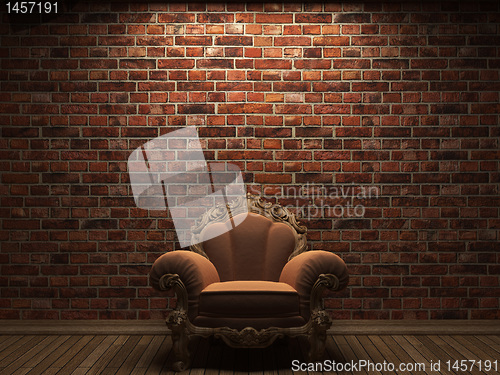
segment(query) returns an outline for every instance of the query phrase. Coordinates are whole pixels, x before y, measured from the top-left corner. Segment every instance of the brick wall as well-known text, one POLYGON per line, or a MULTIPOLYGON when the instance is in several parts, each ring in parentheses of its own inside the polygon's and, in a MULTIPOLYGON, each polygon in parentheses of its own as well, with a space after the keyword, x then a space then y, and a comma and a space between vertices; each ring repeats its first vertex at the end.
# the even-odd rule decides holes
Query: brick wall
MULTIPOLYGON (((169 302, 148 286, 147 274, 153 261, 164 252, 177 248, 172 221, 166 215, 154 215, 135 206, 129 183, 126 161, 132 151, 148 140, 185 125, 197 125, 209 159, 234 162, 243 169, 248 189, 264 192, 272 200, 286 189, 306 185, 338 190, 335 196, 300 197, 301 202, 336 207, 360 206, 361 215, 325 211, 306 218, 311 248, 337 252, 347 263, 352 277, 349 289, 325 302, 337 319, 499 318, 499 213, 500 13, 498 1, 442 2, 355 2, 316 4, 172 4, 149 2, 82 2, 39 25, 23 26, 16 17, 11 24, 1 23, 0 156, 0 319, 141 319, 162 318, 169 302), (367 197, 357 196, 368 187, 378 193, 367 197)), ((286 196, 281 203, 294 203, 286 196)))

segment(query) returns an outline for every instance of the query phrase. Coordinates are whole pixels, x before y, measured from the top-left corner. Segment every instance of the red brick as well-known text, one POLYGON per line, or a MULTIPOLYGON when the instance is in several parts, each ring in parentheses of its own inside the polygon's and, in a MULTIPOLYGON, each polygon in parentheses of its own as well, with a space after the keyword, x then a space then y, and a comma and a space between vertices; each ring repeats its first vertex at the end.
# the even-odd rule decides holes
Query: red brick
POLYGON ((215 113, 215 107, 213 104, 209 105, 205 104, 188 104, 186 105, 179 105, 178 108, 178 113, 181 114, 206 114, 215 113))
POLYGON ((255 177, 255 182, 260 183, 271 183, 275 184, 280 183, 291 183, 292 181, 292 175, 290 174, 257 174, 255 177))
POLYGON ((371 63, 367 60, 357 59, 333 59, 332 62, 332 68, 343 69, 365 69, 369 68, 370 64, 371 63))
POLYGON ((100 36, 98 39, 98 44, 101 46, 133 46, 135 42, 135 38, 134 37, 126 36, 100 36))
POLYGON ((152 69, 156 68, 156 62, 152 60, 134 59, 124 59, 120 60, 120 69, 152 69))
POLYGON ((216 87, 217 91, 244 91, 251 92, 251 91, 253 87, 252 83, 248 82, 217 82, 216 87))
POLYGON ((255 68, 258 69, 291 69, 292 67, 292 61, 290 60, 274 59, 260 59, 255 61, 255 68))
POLYGON ((314 59, 312 60, 296 60, 294 63, 294 67, 297 69, 330 69, 331 65, 331 60, 326 60, 314 59))
POLYGON ((295 22, 298 23, 331 23, 332 21, 332 15, 330 14, 314 13, 315 14, 309 13, 296 13, 295 16, 295 22))
POLYGON ((273 83, 273 91, 278 92, 305 92, 310 91, 310 84, 306 82, 275 82, 277 83, 273 83))
POLYGON ((267 23, 271 24, 288 23, 293 23, 293 14, 287 13, 259 13, 255 15, 255 21, 258 23, 267 23))
POLYGON ((267 104, 219 104, 218 107, 218 113, 224 114, 225 113, 272 113, 273 105, 267 104))
POLYGON ((39 273, 39 267, 37 266, 27 266, 7 265, 1 265, 2 275, 38 275, 39 273))
POLYGON ((179 82, 177 85, 177 89, 181 91, 211 91, 215 88, 213 82, 179 82))
POLYGON ((311 38, 309 37, 287 36, 285 37, 275 37, 274 40, 274 45, 277 46, 310 46, 311 44, 311 38))
POLYGON ((313 85, 313 91, 322 92, 345 92, 350 91, 350 84, 347 82, 314 82, 313 85))
POLYGON ((208 36, 176 36, 175 39, 175 44, 178 45, 202 45, 206 46, 208 45, 212 45, 212 37, 208 36))
POLYGON ((339 13, 335 15, 334 20, 335 23, 369 23, 371 15, 367 13, 339 13))
POLYGON ((195 14, 191 13, 160 13, 162 14, 158 14, 158 22, 163 23, 194 23, 195 19, 195 14))
POLYGON ((215 13, 205 13, 199 14, 197 20, 201 23, 233 23, 234 21, 234 14, 219 13, 217 12, 215 13))
POLYGON ((6 70, 9 69, 38 69, 40 65, 39 61, 35 59, 3 59, 1 63, 1 67, 6 70))
POLYGON ((173 45, 173 37, 164 37, 155 35, 153 36, 137 36, 136 39, 136 45, 139 46, 153 46, 160 47, 169 46, 173 45))
POLYGON ((196 67, 198 68, 219 69, 232 69, 234 66, 234 60, 232 59, 201 59, 196 62, 196 67))
POLYGON ((217 45, 240 46, 252 46, 253 44, 253 38, 249 36, 216 36, 214 44, 217 45))
POLYGON ((350 38, 345 36, 328 36, 326 37, 314 37, 313 40, 313 45, 316 46, 348 46, 350 43, 350 38))
MULTIPOLYGON (((314 110, 316 114, 349 114, 351 110, 349 106, 345 105, 314 105, 314 110)), ((342 131, 345 129, 339 129, 342 131)))

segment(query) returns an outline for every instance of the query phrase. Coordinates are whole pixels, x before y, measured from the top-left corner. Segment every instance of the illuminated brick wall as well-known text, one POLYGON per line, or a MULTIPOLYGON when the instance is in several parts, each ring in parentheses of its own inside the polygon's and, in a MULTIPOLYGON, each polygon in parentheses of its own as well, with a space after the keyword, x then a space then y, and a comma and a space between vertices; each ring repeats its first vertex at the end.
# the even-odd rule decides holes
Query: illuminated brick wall
POLYGON ((178 247, 171 219, 136 208, 129 184, 126 160, 132 151, 148 140, 185 125, 197 125, 209 160, 230 161, 240 165, 249 189, 266 193, 271 200, 288 188, 316 185, 335 195, 279 199, 281 203, 338 208, 315 213, 303 221, 309 228, 310 248, 334 251, 347 262, 351 275, 350 288, 325 302, 337 319, 499 318, 500 274, 499 217, 500 10, 498 1, 442 2, 287 4, 172 4, 148 2, 82 2, 39 25, 8 24, 5 13, 0 28, 0 127, 0 319, 146 319, 163 317, 169 302, 148 286, 147 273, 157 256, 178 247), (348 206, 358 206, 358 215, 337 214, 348 206), (377 195, 358 197, 361 189, 376 189, 377 195))

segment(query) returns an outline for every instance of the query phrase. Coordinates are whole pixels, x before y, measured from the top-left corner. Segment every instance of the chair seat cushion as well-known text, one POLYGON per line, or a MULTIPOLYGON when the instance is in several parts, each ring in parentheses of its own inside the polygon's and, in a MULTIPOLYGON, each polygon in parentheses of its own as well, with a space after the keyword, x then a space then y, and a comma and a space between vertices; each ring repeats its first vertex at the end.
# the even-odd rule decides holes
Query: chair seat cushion
POLYGON ((239 318, 279 318, 299 316, 299 296, 296 290, 288 284, 278 282, 245 280, 218 282, 211 284, 201 291, 199 302, 199 314, 208 317, 239 318))

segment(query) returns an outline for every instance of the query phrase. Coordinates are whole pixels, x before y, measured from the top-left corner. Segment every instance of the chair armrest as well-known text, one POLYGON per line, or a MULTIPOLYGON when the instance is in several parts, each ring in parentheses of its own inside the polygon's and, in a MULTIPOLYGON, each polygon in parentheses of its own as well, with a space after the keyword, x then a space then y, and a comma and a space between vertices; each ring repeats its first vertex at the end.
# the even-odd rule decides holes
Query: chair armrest
POLYGON ((313 287, 321 275, 332 275, 335 277, 329 278, 331 280, 338 279, 338 283, 335 281, 331 283, 325 281, 325 277, 322 276, 321 286, 338 291, 343 289, 347 286, 349 278, 347 268, 343 260, 338 256, 332 253, 325 251, 317 250, 304 252, 291 259, 284 267, 281 273, 279 281, 286 283, 293 287, 299 293, 301 308, 300 306, 301 315, 307 319, 309 318, 311 302, 311 295, 313 287))
POLYGON ((178 250, 166 253, 161 256, 155 261, 149 274, 150 283, 152 287, 158 290, 169 290, 174 286, 177 294, 178 302, 189 305, 189 316, 196 316, 199 296, 202 290, 212 283, 220 281, 218 273, 214 265, 206 258, 199 254, 189 251, 178 250), (184 290, 186 295, 184 296, 179 295, 179 290, 184 290))

